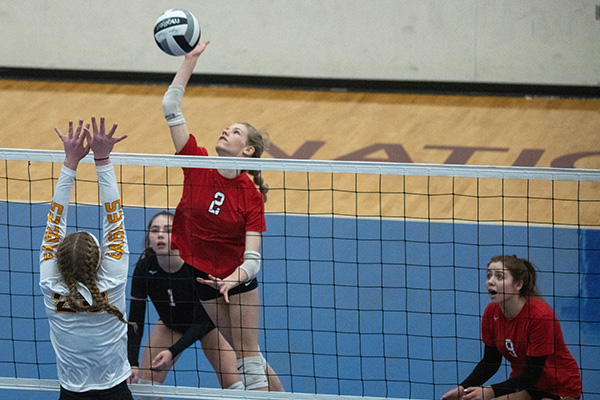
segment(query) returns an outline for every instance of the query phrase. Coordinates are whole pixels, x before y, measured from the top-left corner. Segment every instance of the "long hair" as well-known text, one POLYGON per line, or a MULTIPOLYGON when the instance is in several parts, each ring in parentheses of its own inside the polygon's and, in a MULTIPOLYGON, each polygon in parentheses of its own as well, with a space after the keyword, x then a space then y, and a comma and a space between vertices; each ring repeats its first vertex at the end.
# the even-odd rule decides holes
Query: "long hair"
MULTIPOLYGON (((248 129, 247 144, 253 147, 255 150, 251 157, 254 158, 260 158, 265 150, 267 149, 270 143, 268 133, 257 129, 250 124, 245 122, 240 123, 248 129)), ((250 170, 246 172, 253 176, 254 183, 258 186, 259 190, 263 196, 264 202, 267 202, 267 193, 269 189, 268 185, 266 185, 261 175, 261 171, 257 170, 250 170)))
POLYGON ((114 315, 122 322, 127 323, 121 311, 116 307, 110 304, 106 296, 101 294, 97 286, 97 281, 98 265, 100 258, 100 250, 93 237, 88 232, 76 232, 66 236, 58 246, 57 251, 57 264, 62 279, 69 289, 69 293, 66 300, 71 309, 77 312, 94 312, 105 311, 110 314, 114 315), (88 304, 79 294, 77 288, 77 281, 86 286, 92 295, 93 304, 88 304))
POLYGON ((540 295, 537 285, 537 273, 536 269, 532 263, 526 259, 519 258, 515 255, 499 255, 491 258, 490 263, 489 261, 488 266, 494 262, 501 262, 505 270, 507 270, 511 275, 514 282, 522 282, 523 284, 519 294, 522 297, 539 297, 540 295))

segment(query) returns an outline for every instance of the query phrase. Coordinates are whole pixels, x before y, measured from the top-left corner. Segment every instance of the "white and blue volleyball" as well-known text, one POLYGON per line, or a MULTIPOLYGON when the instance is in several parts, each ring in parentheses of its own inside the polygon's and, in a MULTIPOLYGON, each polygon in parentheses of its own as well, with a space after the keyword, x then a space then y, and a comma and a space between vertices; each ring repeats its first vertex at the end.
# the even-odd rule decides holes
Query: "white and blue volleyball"
POLYGON ((180 9, 171 9, 164 12, 156 21, 154 28, 154 37, 157 44, 161 50, 170 55, 175 56, 181 56, 193 50, 200 40, 200 27, 198 21, 195 16, 188 11, 180 9))

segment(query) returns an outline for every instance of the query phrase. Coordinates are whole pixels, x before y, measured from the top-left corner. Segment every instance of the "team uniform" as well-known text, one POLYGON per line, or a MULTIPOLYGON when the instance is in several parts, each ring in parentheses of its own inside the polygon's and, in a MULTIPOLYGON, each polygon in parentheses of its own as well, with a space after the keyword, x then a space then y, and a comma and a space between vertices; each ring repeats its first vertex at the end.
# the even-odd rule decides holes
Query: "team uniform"
MULTIPOLYGON (((69 308, 66 300, 69 290, 61 280, 56 259, 58 245, 65 236, 67 224, 67 211, 76 172, 63 165, 56 187, 48 218, 40 255, 40 284, 50 328, 51 341, 56 354, 58 379, 62 388, 69 392, 103 391, 104 395, 117 389, 127 390, 125 381, 130 375, 131 371, 127 356, 127 325, 119 320, 116 316, 103 311, 79 313, 69 308)), ((113 167, 109 165, 96 167, 102 204, 103 234, 100 250, 101 266, 98 271, 97 284, 99 291, 126 316, 126 289, 129 253, 119 192, 113 167)), ((92 302, 90 292, 82 283, 77 284, 82 301, 92 302)))
POLYGON ((132 366, 139 366, 138 362, 140 345, 143 334, 146 305, 146 298, 150 298, 161 320, 166 327, 185 335, 169 349, 175 358, 180 352, 215 328, 214 324, 200 303, 195 300, 194 292, 195 288, 194 269, 186 262, 176 273, 168 273, 159 266, 156 255, 152 254, 141 258, 136 265, 132 279, 131 287, 130 322, 136 323, 137 327, 129 326, 128 339, 129 361, 132 366))
POLYGON ((582 384, 578 367, 565 344, 560 324, 551 308, 544 300, 534 297, 529 297, 523 308, 515 318, 509 319, 505 318, 498 304, 491 303, 487 307, 482 318, 482 340, 486 346, 495 347, 504 358, 510 362, 512 368, 510 379, 525 373, 527 357, 546 357, 542 373, 534 388, 528 391, 535 398, 536 391, 554 395, 555 398, 564 397, 579 398, 582 390, 582 384))
MULTIPOLYGON (((203 272, 202 276, 209 274, 224 279, 243 263, 246 231, 262 232, 266 230, 263 199, 252 180, 244 172, 232 179, 223 177, 217 170, 198 168, 183 168, 184 176, 184 185, 182 197, 175 213, 172 232, 172 247, 180 250, 180 256, 196 269, 203 272)), ((189 155, 208 156, 207 149, 198 146, 192 134, 178 155, 189 155)), ((256 281, 251 284, 255 287, 256 281)))

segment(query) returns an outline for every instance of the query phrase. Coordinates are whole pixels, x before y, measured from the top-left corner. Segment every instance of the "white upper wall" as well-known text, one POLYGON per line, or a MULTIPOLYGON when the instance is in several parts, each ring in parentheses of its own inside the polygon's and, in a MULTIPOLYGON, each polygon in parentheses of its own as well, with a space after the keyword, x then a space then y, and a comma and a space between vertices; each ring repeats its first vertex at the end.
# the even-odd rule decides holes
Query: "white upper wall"
POLYGON ((212 42, 196 68, 196 73, 313 78, 476 82, 598 86, 600 82, 600 21, 596 20, 596 0, 246 0, 180 0, 176 2, 157 0, 21 0, 3 2, 0 8, 0 67, 65 69, 140 72, 174 72, 182 60, 162 53, 153 41, 153 26, 157 17, 168 8, 184 8, 195 14, 202 26, 202 37, 212 42))

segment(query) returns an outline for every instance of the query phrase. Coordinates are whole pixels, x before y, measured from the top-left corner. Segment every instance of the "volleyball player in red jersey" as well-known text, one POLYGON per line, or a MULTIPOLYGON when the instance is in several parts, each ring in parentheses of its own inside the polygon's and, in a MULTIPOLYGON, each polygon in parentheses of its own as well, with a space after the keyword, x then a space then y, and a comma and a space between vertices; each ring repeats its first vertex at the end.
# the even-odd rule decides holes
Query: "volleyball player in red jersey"
MULTIPOLYGON (((260 252, 261 233, 265 231, 264 204, 267 189, 258 171, 248 171, 254 174, 254 183, 245 172, 235 169, 214 169, 184 168, 184 185, 182 197, 176 210, 173 222, 172 239, 173 248, 178 249, 183 260, 193 266, 199 283, 197 293, 208 314, 235 351, 245 388, 252 390, 283 390, 278 377, 266 362, 260 351, 258 344, 259 310, 259 295, 256 277, 260 267, 260 252)), ((210 42, 201 41, 194 50, 186 55, 163 99, 163 109, 177 154, 207 156, 208 150, 197 145, 195 137, 190 134, 181 110, 181 101, 187 84, 199 57, 210 42)), ((236 123, 223 130, 216 144, 216 150, 219 156, 234 157, 260 157, 266 145, 267 136, 247 123, 236 123)))
POLYGON ((508 399, 512 400, 577 399, 581 396, 582 385, 578 366, 566 346, 559 322, 550 306, 541 298, 536 285, 537 274, 533 265, 527 260, 513 256, 503 255, 492 258, 487 267, 486 283, 491 302, 486 308, 482 320, 482 340, 485 346, 484 355, 471 374, 456 388, 449 391, 443 396, 442 400, 462 399, 467 400, 508 399), (502 362, 502 356, 510 363, 512 370, 508 380, 485 387, 480 387, 497 372, 502 362))

